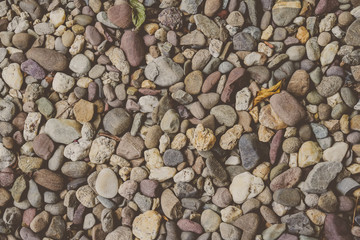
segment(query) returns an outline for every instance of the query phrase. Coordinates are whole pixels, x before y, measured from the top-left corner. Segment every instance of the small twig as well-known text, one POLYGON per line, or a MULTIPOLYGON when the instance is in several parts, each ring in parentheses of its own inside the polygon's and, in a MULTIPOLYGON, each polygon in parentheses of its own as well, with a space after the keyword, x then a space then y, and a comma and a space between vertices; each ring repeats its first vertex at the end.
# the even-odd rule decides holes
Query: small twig
POLYGON ((116 141, 120 141, 122 139, 118 137, 111 134, 105 133, 106 132, 102 132, 98 134, 100 135, 98 136, 104 136, 112 139, 116 141))
POLYGON ((82 99, 79 99, 77 100, 66 108, 66 109, 61 112, 56 118, 57 120, 60 116, 61 118, 61 115, 65 113, 68 109, 72 107, 80 100, 82 99))
POLYGON ((354 209, 353 213, 352 226, 353 228, 355 221, 355 216, 357 211, 357 207, 359 199, 359 196, 357 196, 354 209))

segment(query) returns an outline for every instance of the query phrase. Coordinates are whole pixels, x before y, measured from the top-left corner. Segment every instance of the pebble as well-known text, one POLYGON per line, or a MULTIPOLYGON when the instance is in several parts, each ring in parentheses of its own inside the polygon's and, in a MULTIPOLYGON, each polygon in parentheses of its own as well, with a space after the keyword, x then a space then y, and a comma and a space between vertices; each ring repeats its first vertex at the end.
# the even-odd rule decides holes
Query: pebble
POLYGON ((160 225, 161 217, 161 215, 157 212, 153 210, 149 210, 151 211, 146 211, 145 213, 141 214, 135 218, 133 223, 132 226, 133 227, 132 231, 135 236, 141 239, 155 239, 158 233, 160 225))
POLYGON ((32 48, 26 52, 26 56, 28 59, 32 59, 36 62, 47 71, 63 71, 67 69, 69 63, 66 57, 62 54, 54 50, 43 48, 32 48))
POLYGON ((231 106, 225 105, 219 105, 215 107, 214 107, 210 110, 210 114, 214 115, 216 119, 220 124, 224 124, 225 126, 232 127, 237 119, 237 115, 235 111, 231 106))
POLYGON ((111 155, 115 152, 116 142, 116 141, 102 136, 97 138, 92 142, 92 143, 89 154, 89 158, 92 163, 99 164, 103 163, 108 160, 110 159, 111 155))
POLYGON ((102 170, 101 170, 98 175, 96 179, 95 187, 98 194, 103 197, 108 198, 112 198, 116 196, 118 189, 118 182, 117 178, 115 174, 112 170, 106 168, 102 170))
POLYGON ((239 204, 244 203, 246 199, 250 199, 255 197, 260 193, 261 193, 264 188, 264 184, 261 178, 256 177, 248 172, 245 172, 238 175, 233 179, 229 189, 235 203, 239 204))
POLYGON ((104 129, 114 135, 120 135, 130 127, 131 123, 131 118, 129 114, 127 113, 125 109, 121 108, 115 108, 111 110, 104 116, 103 122, 104 128, 104 129))
POLYGON ((107 14, 108 19, 112 22, 110 23, 112 23, 121 28, 129 28, 127 27, 131 26, 131 6, 127 3, 123 2, 123 3, 115 5, 108 9, 107 14))
POLYGON ((287 188, 283 188, 285 189, 280 189, 274 192, 274 193, 273 197, 276 202, 285 206, 292 207, 294 207, 300 204, 301 198, 299 191, 297 189, 287 188))
POLYGON ((3 69, 2 74, 2 78, 4 79, 5 83, 9 85, 9 87, 10 87, 16 90, 20 90, 21 87, 23 83, 23 75, 21 72, 20 65, 17 63, 11 63, 11 64, 3 69))
POLYGON ((167 240, 192 239, 232 240, 239 239, 352 239, 360 236, 358 227, 350 225, 357 195, 359 166, 358 162, 360 121, 357 83, 360 79, 359 28, 359 0, 321 0, 317 2, 293 0, 244 0, 173 0, 117 1, 109 3, 98 0, 80 1, 25 1, 0 1, 0 58, 2 73, 0 81, 0 197, 3 217, 0 223, 0 233, 5 236, 27 239, 163 239, 167 240))
POLYGON ((71 60, 69 64, 69 69, 74 72, 80 75, 87 73, 88 73, 91 67, 90 61, 85 55, 81 54, 76 54, 71 60))
POLYGON ((131 66, 136 67, 140 65, 143 60, 145 56, 145 51, 143 41, 142 39, 137 32, 138 31, 132 31, 128 30, 130 31, 125 31, 121 39, 121 43, 120 48, 124 51, 128 61, 131 66))
POLYGON ((55 142, 59 143, 68 144, 77 139, 81 137, 81 125, 77 122, 75 120, 65 119, 58 119, 52 118, 47 121, 45 125, 44 132, 55 142))
POLYGON ((270 104, 275 113, 279 116, 281 120, 289 126, 294 126, 305 117, 305 113, 306 114, 304 109, 292 95, 285 91, 283 91, 279 94, 273 95, 270 99, 270 104))
POLYGON ((301 2, 299 1, 277 1, 273 7, 272 6, 272 11, 273 19, 276 25, 281 26, 285 26, 289 24, 298 14, 300 12, 301 6, 301 2))
POLYGON ((310 235, 310 236, 314 234, 314 229, 311 224, 309 219, 304 212, 300 212, 295 214, 289 215, 287 215, 281 218, 281 222, 286 223, 288 228, 289 232, 293 234, 300 234, 308 236, 310 235))
POLYGON ((146 66, 145 71, 145 76, 150 80, 154 81, 154 83, 158 85, 163 87, 167 87, 174 84, 178 82, 182 79, 184 74, 183 70, 178 64, 174 63, 171 59, 165 57, 161 57, 156 59, 146 66))
POLYGON ((327 189, 328 185, 335 177, 337 173, 341 171, 342 167, 342 164, 338 162, 323 162, 321 163, 317 163, 308 175, 306 179, 304 187, 304 191, 308 192, 309 193, 322 193, 327 189), (325 175, 324 169, 327 169, 326 173, 325 175))
POLYGON ((75 79, 72 77, 64 73, 58 72, 57 72, 54 77, 53 82, 53 88, 56 92, 63 93, 63 94, 68 92, 68 91, 72 89, 75 84, 75 79))

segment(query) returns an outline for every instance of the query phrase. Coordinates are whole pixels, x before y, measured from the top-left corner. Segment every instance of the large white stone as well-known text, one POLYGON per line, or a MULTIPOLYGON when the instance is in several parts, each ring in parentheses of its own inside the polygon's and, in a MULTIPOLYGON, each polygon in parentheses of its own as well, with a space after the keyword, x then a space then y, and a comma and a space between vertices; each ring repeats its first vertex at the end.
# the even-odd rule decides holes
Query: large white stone
POLYGON ((333 146, 327 149, 323 152, 323 157, 324 161, 336 161, 341 162, 344 158, 348 150, 349 146, 347 143, 343 142, 335 142, 333 146))
POLYGON ((66 93, 70 90, 72 89, 72 88, 75 84, 75 79, 72 77, 66 74, 61 72, 57 72, 54 77, 53 81, 52 86, 55 91, 59 93, 66 93))
POLYGON ((3 69, 2 73, 2 77, 8 86, 16 90, 20 90, 23 83, 23 75, 21 71, 20 66, 18 63, 12 63, 3 69))
POLYGON ((240 204, 241 204, 247 200, 255 197, 262 192, 265 186, 262 179, 253 175, 252 174, 248 172, 244 172, 235 176, 231 184, 229 189, 235 203, 240 204))
POLYGON ((96 190, 99 195, 106 198, 112 198, 116 196, 118 189, 118 180, 116 174, 112 170, 108 168, 103 168, 99 173, 96 180, 95 187, 96 190))

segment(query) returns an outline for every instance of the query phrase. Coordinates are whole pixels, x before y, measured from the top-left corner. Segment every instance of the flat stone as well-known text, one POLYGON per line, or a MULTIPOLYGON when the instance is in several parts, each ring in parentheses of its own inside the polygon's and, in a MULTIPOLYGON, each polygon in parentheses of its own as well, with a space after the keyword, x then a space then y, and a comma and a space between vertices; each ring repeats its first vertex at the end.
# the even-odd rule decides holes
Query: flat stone
POLYGON ((238 204, 241 204, 247 200, 255 197, 260 193, 261 193, 265 186, 261 178, 255 176, 247 172, 245 172, 236 176, 233 180, 229 188, 233 198, 233 201, 238 204))
POLYGON ((128 31, 125 31, 121 38, 121 41, 120 48, 124 51, 127 58, 131 66, 136 67, 140 65, 144 59, 145 55, 145 51, 143 39, 138 32, 139 31, 126 30, 128 31))
POLYGON ((130 115, 125 109, 121 108, 115 108, 111 110, 104 116, 103 121, 104 129, 114 135, 120 135, 126 131, 131 125, 132 120, 130 115))
POLYGON ((210 110, 210 114, 214 115, 217 121, 221 124, 223 124, 228 127, 232 127, 237 119, 237 115, 235 111, 231 106, 227 105, 219 105, 214 107, 210 110))
POLYGON ((294 1, 290 1, 278 0, 273 7, 272 10, 273 19, 276 25, 281 26, 285 26, 289 24, 299 13, 301 8, 301 2, 298 0, 294 1))
POLYGON ((36 183, 50 190, 54 191, 58 191, 63 190, 65 186, 65 182, 62 176, 56 173, 46 169, 40 169, 33 174, 33 178, 36 183))
POLYGON ((278 238, 286 229, 286 224, 274 224, 263 231, 262 234, 263 239, 266 240, 278 239, 278 238))
POLYGON ((196 14, 194 17, 194 18, 196 25, 198 28, 206 37, 211 38, 218 38, 220 33, 220 29, 216 23, 209 18, 205 16, 200 14, 196 14))
POLYGON ((350 240, 353 238, 350 233, 350 231, 348 225, 345 221, 345 220, 338 216, 334 214, 327 214, 326 218, 325 219, 324 229, 325 237, 331 240, 339 239, 350 240))
POLYGON ((10 87, 16 90, 20 90, 21 87, 23 83, 23 75, 21 71, 20 65, 17 63, 12 63, 3 69, 2 73, 2 77, 6 83, 10 87))
POLYGON ((335 161, 342 162, 349 148, 349 146, 347 143, 343 142, 335 142, 333 146, 327 149, 323 152, 323 157, 324 161, 335 161))
POLYGON ((148 79, 154 81, 154 83, 162 87, 167 87, 172 85, 178 82, 183 79, 184 73, 184 72, 180 65, 174 62, 169 58, 164 57, 161 57, 157 58, 146 66, 145 71, 144 73, 147 78, 148 79))
POLYGON ((64 144, 68 144, 77 139, 81 137, 81 124, 74 120, 66 119, 57 119, 53 118, 51 119, 50 119, 46 122, 44 132, 55 142, 64 144))
POLYGON ((153 210, 149 210, 151 211, 146 211, 146 212, 137 216, 134 220, 132 226, 132 231, 135 236, 141 239, 151 239, 149 240, 155 239, 158 233, 160 225, 161 219, 161 215, 157 212, 153 210))
POLYGON ((44 134, 40 134, 34 138, 33 144, 34 152, 40 157, 46 160, 48 160, 51 156, 54 150, 54 144, 50 137, 48 135, 44 134))
POLYGON ((301 178, 302 172, 301 168, 297 167, 293 167, 283 172, 272 179, 270 185, 270 189, 273 191, 277 191, 275 190, 286 188, 290 188, 294 186, 299 182, 301 178))
POLYGON ((288 229, 289 233, 296 234, 300 234, 310 236, 314 234, 315 233, 314 228, 313 228, 309 219, 304 212, 300 212, 295 214, 289 215, 287 215, 281 218, 281 222, 287 224, 288 229))
POLYGON ((40 80, 45 78, 46 74, 43 68, 37 63, 33 60, 32 59, 28 59, 28 60, 22 63, 21 66, 21 70, 25 72, 31 76, 35 78, 40 80))
POLYGON ((116 196, 118 189, 118 180, 116 175, 111 169, 105 168, 100 171, 96 179, 95 188, 98 194, 106 198, 112 198, 116 196))
POLYGON ((348 28, 344 39, 346 43, 347 44, 353 46, 360 46, 360 41, 359 37, 360 31, 359 33, 360 25, 360 20, 358 19, 353 22, 352 23, 348 28))
POLYGON ((274 192, 274 193, 273 197, 276 202, 285 206, 292 207, 294 207, 300 204, 301 198, 301 196, 298 190, 297 189, 287 188, 283 188, 285 189, 280 189, 274 192))
POLYGON ((271 106, 274 111, 280 118, 285 123, 290 126, 294 126, 306 117, 306 112, 303 107, 299 103, 292 95, 285 91, 281 91, 279 94, 275 94, 270 98, 270 102, 271 106))
POLYGON ((261 143, 258 139, 257 135, 253 133, 248 133, 241 136, 239 142, 239 146, 240 156, 242 160, 242 165, 246 170, 250 170, 254 168, 262 161, 267 157, 263 154, 268 151, 266 151, 265 145, 261 143))
POLYGON ((28 59, 32 59, 38 63, 41 66, 48 71, 63 71, 67 69, 68 65, 68 61, 65 55, 54 50, 43 48, 32 48, 26 52, 26 56, 28 59))
POLYGON ((116 150, 116 154, 129 160, 140 158, 142 155, 143 150, 145 146, 144 147, 144 142, 139 136, 133 137, 130 133, 126 133, 121 139, 118 146, 116 150))
POLYGON ((329 184, 337 175, 342 169, 342 164, 339 162, 322 162, 315 165, 308 175, 305 181, 304 190, 305 192, 310 193, 323 193, 326 191, 329 184))
POLYGON ((308 141, 303 143, 299 150, 299 158, 298 163, 299 161, 299 167, 303 168, 309 166, 316 164, 321 161, 322 155, 322 150, 318 144, 318 143, 312 141, 308 141))

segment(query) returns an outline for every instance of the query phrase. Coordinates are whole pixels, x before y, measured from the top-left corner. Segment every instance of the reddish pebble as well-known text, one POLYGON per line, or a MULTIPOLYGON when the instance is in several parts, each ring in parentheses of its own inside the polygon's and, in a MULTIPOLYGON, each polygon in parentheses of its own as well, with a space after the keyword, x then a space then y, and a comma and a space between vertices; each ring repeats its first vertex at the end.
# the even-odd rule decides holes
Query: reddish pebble
POLYGON ((8 187, 12 185, 14 181, 14 173, 12 169, 10 168, 5 168, 0 171, 0 186, 3 187, 8 187))
POLYGON ((197 234, 201 234, 203 233, 203 229, 201 225, 200 224, 195 222, 188 219, 181 219, 177 222, 177 226, 183 231, 189 232, 193 232, 197 234))
POLYGON ((25 210, 23 214, 22 225, 25 226, 29 226, 31 222, 34 218, 36 215, 36 209, 34 208, 29 208, 25 210))

